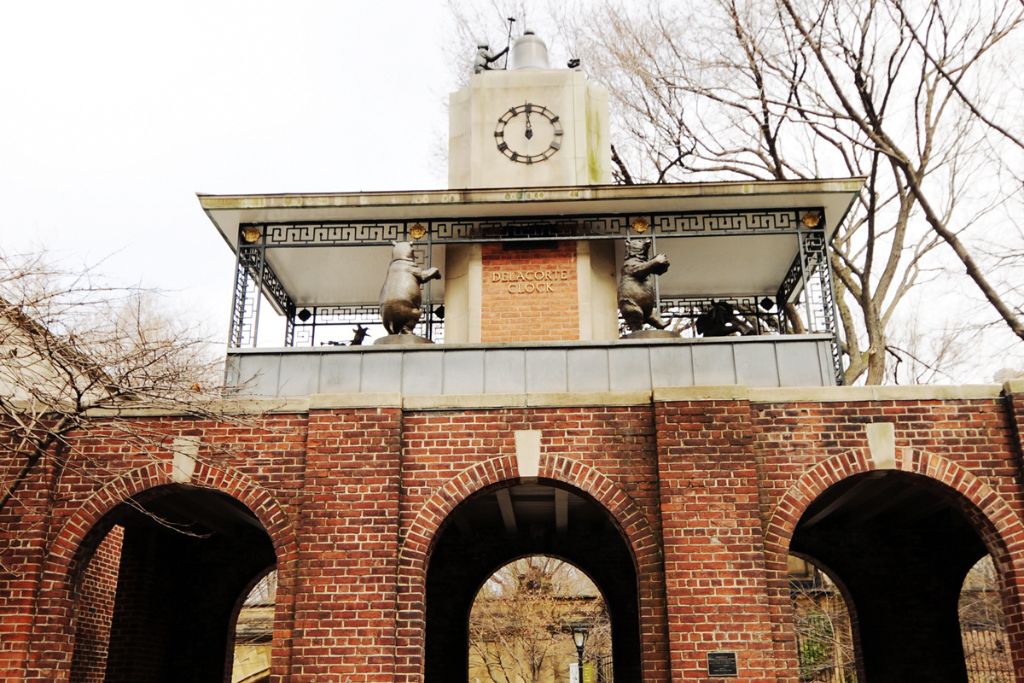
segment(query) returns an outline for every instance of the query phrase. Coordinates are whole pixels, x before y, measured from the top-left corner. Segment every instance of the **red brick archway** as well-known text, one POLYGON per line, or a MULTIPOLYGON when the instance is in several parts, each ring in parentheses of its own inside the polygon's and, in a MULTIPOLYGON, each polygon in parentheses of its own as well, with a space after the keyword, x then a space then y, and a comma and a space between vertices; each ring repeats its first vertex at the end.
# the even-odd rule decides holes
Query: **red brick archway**
MULTIPOLYGON (((171 462, 152 462, 124 473, 111 481, 80 504, 66 520, 55 535, 42 571, 34 631, 36 636, 26 669, 26 681, 66 681, 70 673, 75 627, 68 617, 72 612, 72 582, 78 560, 92 551, 82 543, 98 543, 100 539, 88 539, 90 530, 114 508, 144 491, 177 483, 171 478, 171 462)), ((251 479, 236 471, 199 462, 188 485, 229 495, 243 504, 254 514, 269 536, 277 558, 281 590, 274 621, 288 620, 291 610, 292 592, 289 588, 295 580, 296 537, 293 526, 271 493, 251 479)), ((289 651, 284 643, 274 643, 275 670, 286 671, 289 651)))
MULTIPOLYGON (((506 456, 489 459, 465 469, 436 490, 418 512, 409 527, 400 550, 398 576, 398 620, 396 634, 396 681, 414 683, 422 680, 425 637, 425 613, 426 571, 436 534, 447 516, 461 503, 477 492, 498 484, 521 479, 514 458, 506 456)), ((667 674, 656 665, 666 660, 664 624, 658 622, 662 579, 661 554, 657 539, 647 518, 627 493, 608 477, 590 465, 564 456, 544 454, 540 463, 539 478, 576 487, 606 509, 615 521, 634 557, 639 583, 641 631, 645 680, 660 681, 667 674)))
MULTIPOLYGON (((894 470, 921 476, 957 494, 964 504, 962 509, 991 555, 999 575, 1005 603, 1015 669, 1024 672, 1024 594, 1021 589, 1024 578, 1024 523, 997 491, 962 466, 942 456, 909 449, 897 452, 894 470)), ((814 500, 832 486, 846 478, 878 469, 865 450, 856 450, 826 459, 804 473, 786 492, 779 501, 765 530, 765 558, 772 617, 776 625, 776 648, 779 661, 788 663, 781 670, 797 671, 793 644, 791 603, 789 598, 786 559, 794 532, 804 512, 814 500)))

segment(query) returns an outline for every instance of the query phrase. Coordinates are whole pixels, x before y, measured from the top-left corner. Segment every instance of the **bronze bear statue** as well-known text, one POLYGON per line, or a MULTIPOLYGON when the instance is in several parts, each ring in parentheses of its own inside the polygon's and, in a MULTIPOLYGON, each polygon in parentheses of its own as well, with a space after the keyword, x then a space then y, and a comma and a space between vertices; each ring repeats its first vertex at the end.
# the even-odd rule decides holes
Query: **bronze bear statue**
POLYGON ((651 239, 637 239, 627 238, 625 245, 626 251, 618 287, 618 298, 619 310, 629 330, 634 332, 642 330, 646 322, 658 329, 664 329, 668 324, 662 322, 655 308, 656 300, 653 283, 648 277, 665 273, 669 267, 668 258, 663 254, 658 254, 653 258, 648 258, 651 244, 651 239))
POLYGON ((421 285, 432 279, 440 279, 441 275, 438 268, 420 269, 413 257, 413 248, 411 242, 393 242, 392 258, 379 298, 380 308, 383 325, 389 334, 411 334, 421 318, 421 285))

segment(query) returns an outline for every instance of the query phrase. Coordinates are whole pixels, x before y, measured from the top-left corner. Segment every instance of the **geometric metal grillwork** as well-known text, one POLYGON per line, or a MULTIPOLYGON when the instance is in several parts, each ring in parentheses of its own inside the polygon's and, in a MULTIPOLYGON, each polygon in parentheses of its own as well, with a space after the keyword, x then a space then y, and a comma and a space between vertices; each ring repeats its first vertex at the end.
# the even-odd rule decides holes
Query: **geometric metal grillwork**
POLYGON ((231 325, 229 344, 233 347, 255 347, 258 332, 261 301, 260 293, 272 299, 286 317, 285 345, 290 346, 294 344, 292 324, 295 308, 294 303, 271 266, 266 260, 263 245, 240 245, 237 254, 235 282, 232 304, 231 325))
POLYGON ((809 320, 814 320, 814 329, 830 332, 832 336, 831 346, 832 358, 837 385, 843 385, 842 353, 836 332, 836 310, 834 292, 826 240, 822 231, 800 233, 800 253, 803 263, 805 297, 809 320))
POLYGON ((830 344, 833 368, 837 385, 842 385, 844 380, 842 353, 837 334, 835 300, 826 240, 822 231, 800 233, 799 238, 799 252, 779 287, 776 298, 780 311, 780 326, 785 334, 798 334, 808 332, 828 333, 831 337, 830 344))
POLYGON ((484 219, 441 219, 376 222, 335 221, 251 224, 242 224, 241 229, 253 227, 261 230, 266 248, 289 248, 369 245, 386 245, 393 241, 408 240, 412 225, 424 231, 420 241, 430 244, 525 241, 538 240, 576 240, 621 238, 630 234, 630 226, 635 218, 646 218, 652 234, 676 237, 691 237, 748 234, 779 234, 811 231, 799 219, 809 208, 783 210, 646 213, 536 217, 496 217, 484 219))
MULTIPOLYGON (((358 325, 369 329, 368 340, 363 344, 371 344, 373 339, 386 334, 381 322, 379 305, 375 302, 334 306, 312 306, 298 309, 294 321, 294 345, 299 347, 338 346, 351 344, 358 325)), ((443 321, 435 316, 436 307, 428 313, 424 306, 424 314, 413 332, 438 343, 443 341, 443 321)))

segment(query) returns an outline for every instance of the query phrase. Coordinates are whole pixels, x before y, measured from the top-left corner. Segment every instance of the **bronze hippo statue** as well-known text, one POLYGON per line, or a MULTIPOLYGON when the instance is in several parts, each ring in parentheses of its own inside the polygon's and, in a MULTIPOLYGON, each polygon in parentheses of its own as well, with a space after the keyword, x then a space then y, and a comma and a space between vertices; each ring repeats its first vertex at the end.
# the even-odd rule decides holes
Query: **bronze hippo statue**
POLYGON ((421 285, 429 280, 442 278, 438 268, 420 269, 413 257, 413 248, 411 242, 393 242, 392 258, 379 298, 380 308, 383 325, 389 334, 411 334, 421 318, 421 285))

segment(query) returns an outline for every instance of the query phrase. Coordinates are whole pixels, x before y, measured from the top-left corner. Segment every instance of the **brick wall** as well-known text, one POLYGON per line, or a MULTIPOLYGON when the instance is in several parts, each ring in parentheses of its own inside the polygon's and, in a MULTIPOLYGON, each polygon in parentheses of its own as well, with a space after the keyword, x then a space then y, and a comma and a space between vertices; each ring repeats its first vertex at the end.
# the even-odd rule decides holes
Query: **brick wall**
POLYGON ((299 550, 292 663, 289 682, 341 680, 353 682, 393 680, 395 636, 395 590, 398 538, 400 410, 394 409, 354 411, 314 411, 309 417, 304 496, 298 540, 299 550))
MULTIPOLYGON (((541 478, 571 485, 609 511, 636 555, 644 681, 705 680, 706 653, 717 648, 737 651, 743 680, 795 680, 795 657, 785 561, 793 531, 805 507, 835 482, 873 469, 864 425, 881 421, 895 425, 896 467, 961 496, 967 514, 1000 567, 1016 665, 1024 672, 1024 549, 1024 497, 1020 482, 1020 427, 1024 418, 1019 398, 775 401, 726 396, 707 400, 673 399, 623 406, 403 410, 397 407, 315 410, 219 422, 174 418, 137 418, 138 430, 157 435, 146 444, 124 441, 121 428, 97 426, 77 439, 73 456, 57 477, 51 460, 35 470, 14 507, 0 512, 0 679, 14 681, 70 680, 75 632, 71 617, 89 592, 75 596, 72 579, 79 564, 112 556, 89 532, 130 496, 171 483, 171 439, 187 435, 201 441, 192 486, 227 493, 250 509, 272 541, 280 577, 273 641, 273 680, 418 681, 423 652, 424 580, 436 534, 448 513, 481 488, 518 478, 514 437, 516 429, 542 432, 541 478)), ((4 457, 0 465, 7 474, 17 467, 17 459, 4 457)))
POLYGON ((123 527, 115 525, 98 545, 79 580, 74 609, 75 619, 75 646, 71 680, 77 683, 103 683, 105 675, 111 625, 113 619, 124 532, 123 527))
POLYGON ((482 245, 482 283, 481 342, 490 342, 578 340, 579 331, 576 243, 568 241, 529 248, 492 243, 482 245))
MULTIPOLYGON (((403 615, 417 613, 401 625, 411 636, 400 640, 400 672, 416 672, 423 645, 422 637, 426 544, 421 548, 417 540, 433 538, 445 515, 473 492, 501 481, 518 479, 513 432, 520 430, 540 430, 542 435, 541 471, 551 479, 571 483, 591 493, 610 510, 628 500, 629 507, 616 516, 637 555, 641 643, 644 653, 645 681, 668 681, 665 614, 661 560, 657 545, 660 538, 660 520, 655 458, 654 427, 649 406, 594 408, 557 408, 427 412, 412 412, 405 415, 403 437, 401 527, 406 550, 412 549, 402 563, 403 581, 400 608, 403 615), (608 478, 600 485, 574 463, 585 463, 608 478)), ((416 680, 415 676, 402 676, 395 680, 416 680)))
POLYGON ((35 681, 69 680, 74 638, 68 629, 74 607, 74 577, 78 565, 88 561, 101 538, 89 533, 122 503, 137 494, 172 483, 170 442, 177 436, 200 438, 199 460, 191 484, 228 494, 249 507, 269 533, 281 567, 276 629, 280 629, 281 641, 275 641, 276 663, 286 673, 291 622, 290 618, 295 576, 295 526, 303 483, 307 416, 271 415, 264 417, 239 416, 223 422, 172 418, 140 418, 130 421, 137 436, 126 439, 126 423, 106 424, 97 421, 89 432, 73 436, 72 456, 56 478, 52 458, 35 470, 19 497, 20 504, 0 513, 0 546, 17 549, 3 559, 14 558, 23 568, 0 577, 0 605, 21 586, 34 598, 32 609, 0 606, 0 628, 14 631, 14 638, 0 637, 0 652, 7 648, 2 680, 35 681))
POLYGON ((1024 453, 1024 380, 1018 380, 1007 384, 1007 400, 1011 438, 1017 453, 1024 453))
POLYGON ((753 450, 752 413, 749 404, 741 401, 664 402, 657 405, 658 458, 664 532, 665 573, 672 670, 677 679, 698 680, 707 674, 707 655, 715 650, 735 652, 745 680, 774 681, 777 673, 765 581, 761 524, 758 514, 758 474, 753 450))
MULTIPOLYGON (((884 422, 893 423, 898 469, 927 477, 964 497, 965 508, 974 516, 975 530, 994 551, 996 562, 1000 562, 1000 547, 1024 532, 1018 530, 1022 499, 1017 481, 1020 451, 1012 442, 1011 417, 1006 398, 965 400, 896 400, 770 403, 754 405, 753 438, 759 473, 759 504, 766 544, 765 558, 777 656, 784 671, 795 671, 796 660, 785 558, 792 534, 806 505, 832 485, 852 476, 873 470, 865 427, 870 423, 884 422), (999 532, 986 517, 1008 521, 999 532)), ((1021 600, 1013 596, 1006 608, 1011 623, 1024 624, 1019 613, 1021 600)), ((1007 570, 1011 579, 1018 570, 1007 570)))
MULTIPOLYGON (((0 681, 20 681, 29 665, 30 649, 38 636, 34 621, 37 592, 45 559, 51 494, 56 480, 53 456, 48 454, 35 465, 27 479, 21 481, 10 501, 0 511, 0 629, 0 681)), ((17 480, 26 462, 26 453, 18 451, 11 431, 0 419, 0 481, 5 488, 17 480)), ((60 625, 66 630, 68 626, 66 615, 60 625)))

